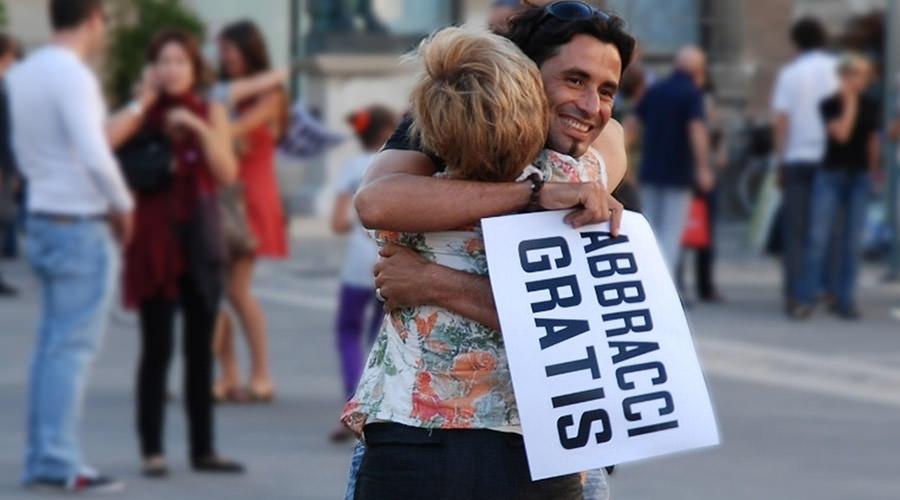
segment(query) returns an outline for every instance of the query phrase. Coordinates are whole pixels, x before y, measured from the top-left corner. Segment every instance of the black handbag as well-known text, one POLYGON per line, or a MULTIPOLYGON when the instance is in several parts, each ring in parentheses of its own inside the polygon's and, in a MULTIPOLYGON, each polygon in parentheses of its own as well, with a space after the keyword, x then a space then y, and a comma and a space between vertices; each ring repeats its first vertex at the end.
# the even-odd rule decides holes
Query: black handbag
POLYGON ((167 138, 161 134, 141 133, 129 140, 117 150, 116 155, 128 186, 134 191, 142 193, 152 193, 167 188, 172 181, 175 165, 172 149, 167 138))

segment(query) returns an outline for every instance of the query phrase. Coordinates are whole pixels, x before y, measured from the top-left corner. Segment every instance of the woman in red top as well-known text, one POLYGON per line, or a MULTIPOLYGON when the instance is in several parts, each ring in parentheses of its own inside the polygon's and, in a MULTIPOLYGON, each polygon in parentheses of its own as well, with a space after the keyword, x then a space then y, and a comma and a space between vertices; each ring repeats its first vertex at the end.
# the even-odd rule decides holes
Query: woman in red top
POLYGON ((126 251, 124 281, 126 305, 139 309, 142 344, 137 384, 137 422, 145 475, 157 477, 167 474, 163 451, 163 430, 167 373, 173 347, 175 312, 180 309, 184 322, 185 401, 187 408, 190 439, 190 457, 193 468, 198 471, 235 473, 243 471, 242 465, 216 455, 213 436, 213 406, 209 388, 212 378, 211 341, 222 288, 221 271, 224 261, 219 220, 215 215, 217 186, 231 184, 237 176, 236 160, 229 141, 230 125, 224 108, 203 98, 204 64, 195 39, 189 33, 167 29, 156 36, 148 52, 149 65, 140 99, 116 116, 116 133, 111 137, 113 144, 121 144, 137 133, 158 135, 166 138, 174 160, 173 177, 166 187, 137 195, 134 238, 126 251))
MULTIPOLYGON (((232 135, 240 162, 239 177, 242 183, 248 223, 255 238, 256 248, 252 254, 233 256, 228 269, 228 298, 240 320, 248 343, 251 356, 251 372, 248 393, 253 400, 269 401, 275 394, 269 366, 265 315, 251 290, 252 278, 257 257, 284 258, 288 255, 286 229, 274 166, 274 159, 277 140, 283 129, 286 107, 285 94, 280 87, 270 91, 235 103, 236 110, 232 119, 232 135)), ((219 50, 221 58, 221 74, 226 82, 261 75, 271 69, 265 43, 257 27, 251 21, 239 21, 224 28, 219 38, 219 50)), ((215 350, 222 368, 220 380, 214 386, 213 391, 218 399, 241 399, 241 379, 233 347, 232 321, 227 311, 223 310, 220 314, 215 343, 215 350)))

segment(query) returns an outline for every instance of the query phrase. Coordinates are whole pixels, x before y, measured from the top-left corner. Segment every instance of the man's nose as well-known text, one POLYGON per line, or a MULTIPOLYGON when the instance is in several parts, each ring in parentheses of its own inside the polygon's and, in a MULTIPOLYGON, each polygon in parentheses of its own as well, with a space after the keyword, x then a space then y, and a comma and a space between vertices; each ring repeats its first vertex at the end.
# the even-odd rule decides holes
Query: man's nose
POLYGON ((599 95, 595 92, 589 90, 582 93, 577 103, 579 109, 587 119, 594 120, 599 115, 601 104, 599 95))

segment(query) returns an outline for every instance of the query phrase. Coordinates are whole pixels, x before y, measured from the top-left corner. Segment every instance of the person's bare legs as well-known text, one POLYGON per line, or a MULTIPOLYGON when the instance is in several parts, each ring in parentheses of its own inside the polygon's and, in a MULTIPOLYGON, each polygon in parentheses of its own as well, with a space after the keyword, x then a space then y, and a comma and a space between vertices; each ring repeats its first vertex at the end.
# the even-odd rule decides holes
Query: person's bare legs
POLYGON ((213 344, 213 351, 220 368, 219 376, 214 385, 213 394, 216 400, 236 400, 241 399, 241 382, 240 371, 234 347, 233 325, 230 314, 223 306, 220 310, 217 318, 213 344))
POLYGON ((261 306, 252 293, 252 279, 256 260, 252 257, 246 257, 235 261, 231 269, 229 288, 229 300, 239 317, 250 352, 251 360, 250 393, 256 399, 268 400, 272 398, 274 389, 269 367, 267 343, 266 320, 261 306))

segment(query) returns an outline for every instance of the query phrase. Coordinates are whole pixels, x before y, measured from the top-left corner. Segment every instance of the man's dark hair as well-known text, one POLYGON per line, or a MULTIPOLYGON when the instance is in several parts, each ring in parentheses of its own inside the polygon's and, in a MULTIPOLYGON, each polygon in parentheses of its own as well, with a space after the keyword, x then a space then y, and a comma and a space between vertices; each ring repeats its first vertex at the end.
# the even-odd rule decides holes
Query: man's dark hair
POLYGON ((821 22, 814 18, 810 17, 804 17, 795 22, 791 30, 791 38, 793 42, 799 50, 804 51, 819 49, 824 47, 827 43, 827 33, 821 22))
POLYGON ((49 4, 50 16, 52 28, 57 31, 75 28, 82 24, 98 11, 102 11, 103 5, 102 0, 51 0, 49 4))
POLYGON ((21 48, 15 39, 10 35, 6 33, 0 32, 0 59, 11 53, 13 53, 16 59, 21 59, 21 48))
POLYGON ((534 7, 522 10, 511 18, 509 31, 503 35, 512 41, 530 58, 540 67, 547 60, 558 54, 561 46, 568 44, 576 35, 584 34, 615 46, 620 56, 623 74, 630 63, 635 45, 635 39, 625 31, 625 23, 620 17, 610 16, 606 19, 596 16, 589 19, 570 21, 559 20, 553 17, 545 17, 544 7, 534 7))

